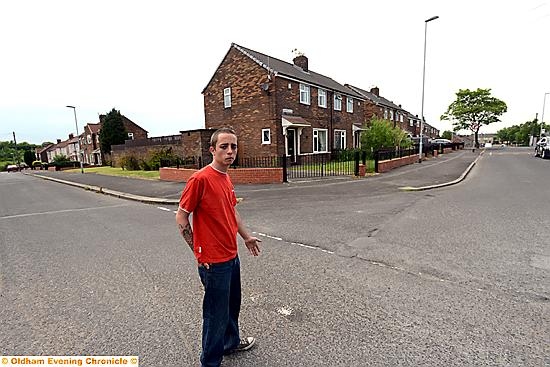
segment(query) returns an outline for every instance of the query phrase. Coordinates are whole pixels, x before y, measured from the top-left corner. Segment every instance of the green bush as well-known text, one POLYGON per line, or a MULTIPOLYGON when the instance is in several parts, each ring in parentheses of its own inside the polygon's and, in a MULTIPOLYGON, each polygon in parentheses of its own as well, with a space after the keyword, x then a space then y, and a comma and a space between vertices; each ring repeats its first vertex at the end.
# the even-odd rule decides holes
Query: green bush
POLYGON ((124 155, 120 157, 119 163, 122 169, 133 170, 140 170, 140 167, 138 159, 133 155, 127 154, 129 155, 124 155))
POLYGON ((176 164, 178 158, 176 154, 174 154, 172 148, 163 148, 159 150, 153 151, 149 157, 148 162, 147 162, 151 170, 158 170, 161 166, 161 162, 165 165, 169 165, 176 164))
POLYGON ((148 162, 142 159, 139 163, 141 169, 145 171, 151 171, 151 167, 148 162))

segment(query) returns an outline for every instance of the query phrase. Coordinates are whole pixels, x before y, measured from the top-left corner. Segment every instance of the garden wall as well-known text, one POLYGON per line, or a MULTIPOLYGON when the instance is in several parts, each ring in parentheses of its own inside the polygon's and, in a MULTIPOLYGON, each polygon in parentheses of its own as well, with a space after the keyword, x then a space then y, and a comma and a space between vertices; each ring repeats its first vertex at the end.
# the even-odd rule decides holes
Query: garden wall
POLYGON ((378 163, 378 172, 381 173, 387 172, 395 168, 401 167, 402 166, 411 164, 417 162, 419 158, 418 154, 415 154, 410 156, 390 160, 380 161, 378 163))
MULTIPOLYGON (((282 168, 235 168, 237 169, 230 168, 228 171, 229 176, 234 184, 256 184, 279 183, 283 183, 283 172, 282 168)), ((165 167, 159 169, 160 176, 160 180, 178 182, 187 182, 191 175, 197 171, 196 169, 170 168, 163 168, 165 167)))

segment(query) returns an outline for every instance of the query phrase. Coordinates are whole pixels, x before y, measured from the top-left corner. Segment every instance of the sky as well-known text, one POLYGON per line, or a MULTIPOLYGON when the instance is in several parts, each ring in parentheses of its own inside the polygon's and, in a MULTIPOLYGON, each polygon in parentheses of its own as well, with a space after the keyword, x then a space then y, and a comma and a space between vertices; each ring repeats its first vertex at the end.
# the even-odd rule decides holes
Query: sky
MULTIPOLYGON (((486 133, 534 119, 537 113, 540 121, 546 92, 550 92, 550 0, 449 0, 445 1, 403 0, 368 1, 284 0, 273 1, 249 0, 213 1, 69 0, 2 0, 0 4, 0 141, 12 140, 15 131, 17 140, 36 144, 65 138, 76 130, 73 111, 65 106, 76 105, 79 133, 85 124, 98 122, 98 116, 114 108, 148 131, 150 136, 174 135, 183 130, 204 128, 203 90, 233 42, 290 63, 293 57, 292 49, 297 49, 308 57, 310 69, 344 84, 348 83, 366 89, 378 85, 381 95, 420 116, 425 20, 433 16, 441 17, 428 23, 424 114, 428 123, 443 131, 452 129, 451 123, 439 120, 460 89, 492 88, 492 95, 506 102, 508 109, 499 122, 482 128, 486 133)), ((546 97, 545 122, 550 121, 550 94, 546 97)))

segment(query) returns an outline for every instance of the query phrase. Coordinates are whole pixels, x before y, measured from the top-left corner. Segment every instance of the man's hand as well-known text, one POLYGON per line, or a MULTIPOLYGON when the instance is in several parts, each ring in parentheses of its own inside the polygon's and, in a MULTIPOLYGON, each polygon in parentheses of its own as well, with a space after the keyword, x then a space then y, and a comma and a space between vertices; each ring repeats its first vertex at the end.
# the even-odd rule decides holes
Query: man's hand
POLYGON ((249 237, 249 238, 245 240, 245 244, 249 251, 251 255, 255 256, 259 256, 260 252, 259 242, 263 242, 261 240, 255 237, 249 237))

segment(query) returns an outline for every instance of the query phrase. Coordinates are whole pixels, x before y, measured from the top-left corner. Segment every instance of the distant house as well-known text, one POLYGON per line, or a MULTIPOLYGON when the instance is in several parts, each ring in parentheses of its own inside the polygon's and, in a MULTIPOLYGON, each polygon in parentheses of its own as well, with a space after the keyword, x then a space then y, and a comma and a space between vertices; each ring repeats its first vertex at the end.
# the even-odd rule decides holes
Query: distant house
POLYGON ((305 55, 299 54, 294 58, 292 64, 233 43, 202 93, 204 97, 205 126, 208 130, 231 125, 236 131, 239 138, 239 157, 278 156, 287 155, 294 161, 298 155, 322 154, 335 150, 357 147, 359 143, 359 133, 366 120, 365 97, 328 77, 309 69, 309 60, 305 55))
POLYGON ((48 144, 48 145, 41 147, 37 147, 35 150, 36 160, 46 163, 48 163, 48 155, 47 153, 50 148, 54 146, 54 144, 48 144))
MULTIPOLYGON (((374 116, 378 118, 388 120, 394 127, 398 127, 407 132, 412 136, 420 136, 420 118, 414 115, 395 103, 381 96, 378 87, 373 87, 369 91, 347 84, 346 86, 360 94, 365 98, 367 106, 366 107, 368 117, 371 118, 374 116)), ((430 138, 435 138, 439 136, 439 130, 424 122, 424 134, 430 138)))
MULTIPOLYGON (((79 138, 83 149, 84 163, 92 165, 102 165, 104 161, 101 153, 100 146, 99 137, 101 129, 101 124, 106 115, 99 115, 100 121, 96 123, 89 123, 84 126, 84 131, 79 138)), ((148 135, 148 132, 125 116, 122 114, 122 120, 128 136, 128 140, 138 140, 147 139, 148 135)))

